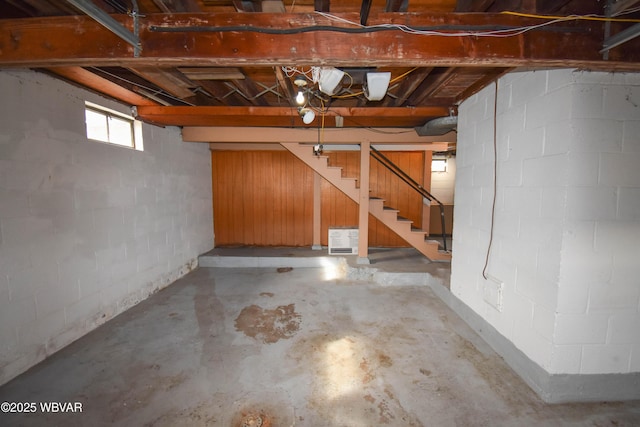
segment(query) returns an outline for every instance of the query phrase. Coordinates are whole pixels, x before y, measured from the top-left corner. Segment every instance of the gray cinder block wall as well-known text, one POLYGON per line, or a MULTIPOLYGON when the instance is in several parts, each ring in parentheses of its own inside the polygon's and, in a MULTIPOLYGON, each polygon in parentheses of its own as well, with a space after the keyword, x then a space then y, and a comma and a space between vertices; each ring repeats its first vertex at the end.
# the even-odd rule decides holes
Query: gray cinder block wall
POLYGON ((451 293, 471 311, 478 331, 502 337, 494 342, 505 358, 546 401, 640 399, 640 224, 640 74, 611 73, 552 70, 508 74, 499 80, 497 95, 497 185, 493 237, 485 279, 483 272, 489 244, 493 197, 494 115, 495 85, 490 86, 461 104, 457 151, 457 168, 451 293))
POLYGON ((87 140, 84 121, 85 100, 127 113, 128 108, 43 74, 29 71, 0 71, 0 263, 0 384, 4 383, 66 345, 172 282, 195 267, 198 255, 213 247, 210 154, 207 146, 182 142, 179 128, 162 128, 143 124, 144 152, 87 140))

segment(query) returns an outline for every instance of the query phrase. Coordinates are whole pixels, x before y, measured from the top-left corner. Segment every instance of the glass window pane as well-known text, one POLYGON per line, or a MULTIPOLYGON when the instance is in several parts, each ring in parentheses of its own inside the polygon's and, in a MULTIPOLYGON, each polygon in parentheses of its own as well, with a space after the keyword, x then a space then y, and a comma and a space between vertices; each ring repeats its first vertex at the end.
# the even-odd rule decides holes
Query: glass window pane
POLYGON ((132 123, 131 121, 115 117, 109 117, 109 142, 116 144, 128 146, 129 147, 133 147, 133 140, 132 123))
POLYGON ((103 114, 89 109, 85 109, 86 124, 87 130, 87 136, 89 139, 93 139, 101 141, 108 142, 109 140, 107 125, 107 117, 103 114))
POLYGON ((433 159, 432 162, 432 169, 431 167, 432 172, 446 172, 447 170, 447 163, 446 159, 433 159))

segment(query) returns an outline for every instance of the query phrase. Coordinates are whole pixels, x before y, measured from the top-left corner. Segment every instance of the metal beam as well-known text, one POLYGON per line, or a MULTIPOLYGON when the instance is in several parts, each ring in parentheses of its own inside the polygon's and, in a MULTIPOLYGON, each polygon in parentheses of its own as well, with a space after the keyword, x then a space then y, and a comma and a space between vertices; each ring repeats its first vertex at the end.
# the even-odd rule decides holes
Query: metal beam
POLYGON ((628 41, 640 36, 640 24, 636 24, 604 40, 603 47, 600 51, 600 53, 604 53, 628 41))
POLYGON ((611 16, 615 16, 620 13, 623 12, 640 3, 640 0, 618 0, 613 2, 610 9, 611 16))
POLYGON ((123 26, 108 14, 88 0, 66 0, 70 3, 94 19, 106 28, 130 44, 136 49, 141 49, 139 38, 123 26))

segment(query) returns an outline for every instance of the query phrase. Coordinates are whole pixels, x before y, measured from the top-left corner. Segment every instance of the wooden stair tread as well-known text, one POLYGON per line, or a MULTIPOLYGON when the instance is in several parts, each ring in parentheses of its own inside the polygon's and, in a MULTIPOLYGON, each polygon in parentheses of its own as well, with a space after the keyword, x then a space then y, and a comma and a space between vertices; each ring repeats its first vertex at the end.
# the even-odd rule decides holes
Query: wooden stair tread
MULTIPOLYGON (((400 210, 380 204, 385 200, 379 197, 369 196, 369 212, 375 217, 428 258, 433 261, 450 261, 452 253, 439 250, 440 244, 437 240, 427 240, 427 233, 413 226, 413 221, 398 214, 400 210)), ((343 168, 338 166, 328 166, 328 156, 314 156, 309 148, 295 143, 283 143, 281 144, 350 198, 358 203, 360 191, 357 187, 358 178, 342 176, 343 168), (314 161, 313 159, 327 159, 325 162, 314 161), (350 188, 348 182, 354 182, 354 186, 350 188)))

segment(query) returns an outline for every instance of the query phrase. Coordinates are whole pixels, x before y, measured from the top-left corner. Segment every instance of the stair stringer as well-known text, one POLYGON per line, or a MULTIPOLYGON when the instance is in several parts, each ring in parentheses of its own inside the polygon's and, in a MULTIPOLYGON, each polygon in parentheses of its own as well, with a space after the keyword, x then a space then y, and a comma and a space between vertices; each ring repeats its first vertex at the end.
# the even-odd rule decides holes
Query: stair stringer
MULTIPOLYGON (((433 261, 450 261, 451 253, 439 251, 439 242, 431 240, 426 240, 427 233, 423 230, 412 229, 412 221, 398 217, 398 211, 393 209, 384 209, 384 199, 370 198, 369 212, 399 236, 429 259, 433 261)), ((351 199, 359 204, 360 189, 356 187, 356 179, 343 177, 341 168, 328 165, 328 157, 314 155, 311 147, 306 147, 298 143, 281 143, 281 145, 351 199)))

